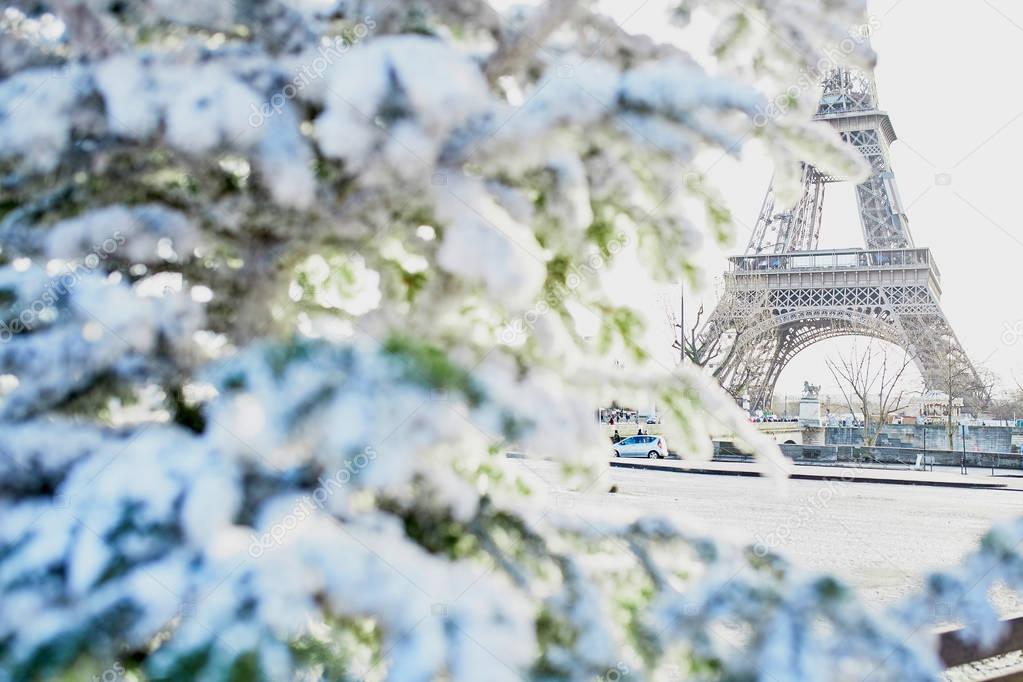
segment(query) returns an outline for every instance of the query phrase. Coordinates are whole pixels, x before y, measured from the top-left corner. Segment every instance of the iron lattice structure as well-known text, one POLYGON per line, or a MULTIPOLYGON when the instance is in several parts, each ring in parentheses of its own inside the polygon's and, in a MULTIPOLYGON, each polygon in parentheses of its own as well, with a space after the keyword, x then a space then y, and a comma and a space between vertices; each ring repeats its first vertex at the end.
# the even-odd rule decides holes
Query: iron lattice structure
MULTIPOLYGON (((807 164, 803 169, 803 192, 799 201, 789 210, 778 210, 770 187, 745 255, 731 258, 722 299, 700 333, 706 346, 718 348, 718 357, 706 361, 720 382, 737 398, 748 397, 751 410, 768 408, 779 376, 790 360, 807 347, 825 339, 847 335, 869 336, 897 344, 912 355, 928 387, 941 388, 951 352, 966 357, 940 306, 941 275, 928 248, 915 248, 890 164, 889 147, 897 138, 887 113, 879 110, 872 76, 839 69, 825 77, 822 97, 815 119, 830 122, 847 142, 855 146, 872 166, 870 177, 855 188, 866 249, 822 250, 818 249, 825 186, 842 178, 829 177, 807 164)), ((970 364, 967 371, 982 385, 975 368, 970 364)))

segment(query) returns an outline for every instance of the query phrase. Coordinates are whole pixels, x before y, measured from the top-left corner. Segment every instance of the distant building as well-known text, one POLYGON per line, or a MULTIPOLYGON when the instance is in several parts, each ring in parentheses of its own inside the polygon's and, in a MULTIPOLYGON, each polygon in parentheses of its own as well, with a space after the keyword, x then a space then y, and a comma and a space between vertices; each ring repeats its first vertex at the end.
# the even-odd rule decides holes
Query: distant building
MULTIPOLYGON (((598 421, 607 421, 612 415, 616 422, 629 422, 640 423, 649 418, 659 419, 656 397, 656 392, 652 390, 642 390, 640 394, 639 404, 629 405, 622 405, 615 401, 610 405, 597 406, 598 421)), ((630 360, 620 357, 612 357, 611 362, 615 371, 625 374, 629 371, 630 360)))
MULTIPOLYGON (((902 413, 903 423, 910 424, 920 423, 925 424, 931 424, 945 422, 949 416, 949 397, 947 393, 935 390, 931 390, 911 399, 908 405, 902 413), (905 421, 909 418, 913 421, 905 421)), ((963 398, 953 398, 951 405, 953 422, 958 422, 961 416, 964 403, 963 398)))

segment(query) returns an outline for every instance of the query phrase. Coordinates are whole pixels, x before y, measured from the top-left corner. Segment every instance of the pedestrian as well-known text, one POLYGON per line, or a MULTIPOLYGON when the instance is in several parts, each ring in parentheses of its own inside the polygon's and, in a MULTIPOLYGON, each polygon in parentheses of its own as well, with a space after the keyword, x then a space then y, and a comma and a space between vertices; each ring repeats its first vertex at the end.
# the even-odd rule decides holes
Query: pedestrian
POLYGON ((616 444, 622 440, 620 435, 617 429, 616 429, 612 437, 612 441, 615 445, 616 444))
POLYGON ((641 428, 637 430, 637 435, 645 435, 643 432, 643 430, 641 428))

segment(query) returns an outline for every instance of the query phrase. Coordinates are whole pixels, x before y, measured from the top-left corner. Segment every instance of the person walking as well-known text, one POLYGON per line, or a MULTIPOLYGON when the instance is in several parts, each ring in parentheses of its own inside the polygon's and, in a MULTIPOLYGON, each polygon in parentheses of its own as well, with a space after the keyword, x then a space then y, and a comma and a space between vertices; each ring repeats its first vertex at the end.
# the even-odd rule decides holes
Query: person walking
POLYGON ((612 443, 616 444, 621 441, 621 437, 617 429, 616 429, 611 439, 612 443))

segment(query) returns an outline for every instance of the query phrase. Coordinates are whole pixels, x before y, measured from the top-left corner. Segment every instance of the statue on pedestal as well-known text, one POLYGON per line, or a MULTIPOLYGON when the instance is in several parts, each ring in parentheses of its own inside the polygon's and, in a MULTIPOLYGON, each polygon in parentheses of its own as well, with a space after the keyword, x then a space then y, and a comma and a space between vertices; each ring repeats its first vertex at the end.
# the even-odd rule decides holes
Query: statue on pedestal
POLYGON ((821 387, 805 380, 802 398, 800 402, 800 423, 803 428, 803 444, 823 444, 824 435, 823 428, 826 424, 822 418, 819 394, 821 387))

